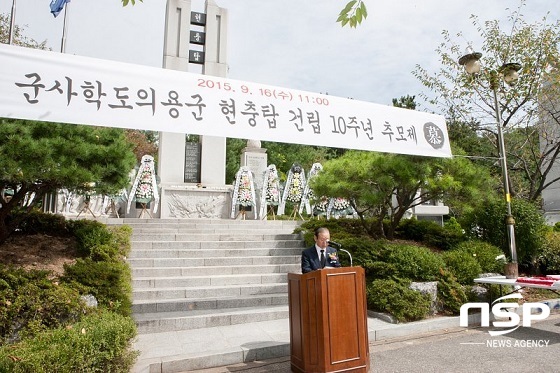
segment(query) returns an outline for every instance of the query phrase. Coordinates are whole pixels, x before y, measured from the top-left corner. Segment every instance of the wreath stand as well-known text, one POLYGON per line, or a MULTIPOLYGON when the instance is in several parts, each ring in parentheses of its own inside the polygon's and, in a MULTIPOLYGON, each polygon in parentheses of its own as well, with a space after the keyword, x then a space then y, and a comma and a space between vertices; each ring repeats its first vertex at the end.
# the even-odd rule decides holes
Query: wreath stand
POLYGON ((96 218, 95 214, 93 212, 90 207, 90 197, 88 196, 86 196, 84 200, 84 205, 78 214, 76 218, 76 219, 80 216, 83 211, 85 216, 86 213, 87 215, 87 212, 91 213, 91 215, 95 218, 96 218))
POLYGON ((142 199, 138 198, 137 197, 136 202, 140 204, 141 208, 141 211, 138 217, 139 219, 143 217, 144 213, 147 213, 153 220, 153 217, 149 210, 148 205, 151 201, 151 199, 147 199, 143 198, 142 199))
POLYGON ((244 205, 240 205, 240 208, 238 213, 235 218, 236 220, 240 214, 242 216, 241 218, 242 220, 246 220, 246 212, 245 207, 244 205))
MULTIPOLYGON (((272 214, 273 220, 276 220, 276 216, 274 210, 274 205, 268 205, 268 212, 272 214)), ((263 214, 265 215, 261 218, 261 220, 265 220, 267 218, 267 214, 263 214)))
POLYGON ((138 217, 138 218, 142 218, 145 211, 153 220, 153 217, 148 208, 147 207, 147 203, 144 203, 140 202, 140 204, 142 207, 142 209, 138 217))
POLYGON ((110 211, 112 215, 113 213, 118 219, 119 217, 118 210, 117 210, 115 201, 113 200, 115 199, 111 199, 110 201, 110 205, 108 207, 105 211, 106 214, 109 210, 110 211))
POLYGON ((297 203, 299 204, 295 204, 294 207, 292 214, 291 214, 289 219, 292 220, 296 220, 298 215, 301 220, 305 220, 299 212, 299 205, 301 204, 297 203))

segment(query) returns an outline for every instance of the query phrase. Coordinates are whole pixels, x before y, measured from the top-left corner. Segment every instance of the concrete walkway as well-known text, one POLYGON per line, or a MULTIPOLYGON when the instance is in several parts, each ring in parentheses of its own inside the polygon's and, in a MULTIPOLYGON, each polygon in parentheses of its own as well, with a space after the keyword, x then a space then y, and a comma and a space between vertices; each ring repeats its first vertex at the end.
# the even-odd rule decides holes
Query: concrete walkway
MULTIPOLYGON (((132 373, 179 373, 241 363, 255 360, 259 361, 290 356, 289 344, 289 319, 284 319, 210 328, 139 335, 133 347, 141 352, 132 373)), ((372 317, 368 317, 368 333, 370 342, 386 340, 417 335, 459 327, 459 317, 437 317, 417 322, 394 324, 372 317)))

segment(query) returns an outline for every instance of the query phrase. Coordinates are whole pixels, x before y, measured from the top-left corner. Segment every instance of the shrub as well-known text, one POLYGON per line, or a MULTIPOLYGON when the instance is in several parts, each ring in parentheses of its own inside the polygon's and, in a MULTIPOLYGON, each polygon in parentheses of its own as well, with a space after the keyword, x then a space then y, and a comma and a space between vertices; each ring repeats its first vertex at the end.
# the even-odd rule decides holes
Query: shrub
POLYGON ((404 239, 417 241, 429 246, 443 250, 447 250, 451 249, 464 240, 465 236, 461 227, 454 219, 443 227, 436 222, 424 220, 418 220, 414 218, 410 219, 402 220, 397 229, 397 236, 404 239))
POLYGON ((458 314, 462 305, 468 302, 468 298, 464 288, 456 281, 454 277, 449 271, 442 269, 438 280, 438 308, 446 313, 453 314, 458 314))
POLYGON ((88 293, 94 295, 97 299, 99 303, 112 309, 126 316, 130 316, 132 303, 131 298, 132 291, 131 284, 131 274, 130 269, 127 263, 120 261, 105 261, 101 262, 95 261, 89 258, 78 259, 74 265, 65 265, 65 271, 61 280, 67 283, 72 284, 81 289, 82 293, 88 293))
POLYGON ((442 257, 447 267, 455 277, 460 284, 467 285, 472 284, 474 279, 478 277, 482 272, 481 267, 476 258, 471 254, 465 251, 459 250, 452 250, 443 253, 442 257))
POLYGON ((503 273, 503 263, 495 258, 503 254, 503 251, 499 248, 489 243, 477 240, 469 240, 459 244, 456 249, 467 253, 474 257, 480 265, 482 273, 503 273))
MULTIPOLYGON (((364 268, 367 277, 373 276, 377 277, 379 273, 378 268, 378 264, 383 257, 385 250, 384 245, 388 241, 382 240, 373 241, 369 239, 353 238, 345 239, 340 241, 344 248, 350 252, 353 258, 353 264, 356 266, 360 266, 364 268)), ((340 254, 341 260, 344 260, 344 256, 340 254)), ((345 262, 340 262, 344 264, 345 266, 345 262)))
POLYGON ((387 312, 394 316, 399 321, 411 321, 423 319, 427 316, 430 310, 430 296, 411 289, 407 285, 388 279, 384 280, 380 279, 373 281, 367 285, 366 292, 368 308, 380 312, 387 312))
POLYGON ((445 263, 439 255, 424 247, 402 244, 391 244, 386 256, 383 258, 385 262, 392 265, 396 272, 391 275, 401 278, 405 278, 415 281, 433 281, 437 280, 440 269, 445 267, 445 263))
POLYGON ((33 210, 29 212, 19 211, 14 214, 22 214, 25 216, 22 222, 18 226, 20 233, 31 234, 36 234, 43 233, 51 235, 59 235, 64 236, 69 234, 66 224, 66 220, 63 216, 55 214, 45 213, 38 210, 33 210))
POLYGON ((452 217, 449 220, 444 223, 444 227, 447 231, 452 232, 458 235, 462 235, 464 234, 464 230, 463 229, 459 223, 456 218, 452 217))
POLYGON ((296 233, 302 233, 306 245, 310 246, 314 244, 313 233, 316 228, 323 227, 329 229, 331 237, 334 241, 339 242, 345 239, 356 238, 367 236, 359 219, 354 219, 342 218, 340 219, 318 220, 310 220, 303 223, 300 227, 295 230, 296 233))
POLYGON ((543 248, 540 254, 537 258, 537 262, 540 267, 540 271, 546 274, 552 274, 560 272, 560 231, 554 231, 546 233, 544 241, 543 248))
POLYGON ((0 341, 10 343, 25 337, 29 337, 43 330, 60 326, 78 320, 85 312, 85 305, 80 301, 78 292, 66 286, 57 284, 48 279, 49 272, 43 271, 26 271, 22 269, 0 267, 0 341))
POLYGON ((404 239, 416 241, 421 242, 424 238, 428 232, 431 227, 438 226, 435 222, 424 220, 418 220, 415 218, 410 219, 404 219, 400 222, 396 232, 397 237, 404 239))
POLYGON ((99 245, 93 246, 90 250, 89 258, 94 261, 99 262, 105 261, 110 262, 108 261, 118 260, 119 248, 113 245, 102 244, 104 245, 99 245))
POLYGON ((104 224, 96 221, 88 220, 79 220, 68 222, 69 227, 71 231, 76 237, 78 241, 78 251, 82 257, 88 257, 95 246, 111 244, 113 237, 111 233, 104 224))
POLYGON ((95 296, 99 303, 124 315, 130 315, 132 302, 131 274, 130 269, 123 257, 129 254, 131 227, 108 228, 104 225, 95 221, 81 220, 72 223, 72 230, 79 240, 82 252, 87 258, 79 259, 72 265, 65 265, 61 280, 74 286, 83 294, 91 294, 95 296))
POLYGON ((118 248, 119 254, 126 258, 129 254, 131 249, 131 242, 132 228, 127 225, 123 225, 119 226, 112 226, 106 227, 112 235, 113 240, 118 248))
MULTIPOLYGON (((544 240, 544 232, 547 228, 545 220, 537 206, 530 202, 518 199, 513 199, 511 204, 512 214, 515 219, 515 233, 518 262, 523 265, 532 268, 541 252, 544 240)), ((506 210, 505 201, 494 201, 486 204, 482 207, 475 210, 467 217, 466 222, 469 228, 468 230, 473 237, 490 243, 502 249, 505 254, 509 255, 508 239, 505 221, 506 215, 506 210)))
POLYGON ((130 342, 136 333, 134 320, 106 311, 87 316, 71 327, 61 328, 41 332, 36 338, 25 340, 17 344, 0 348, 0 371, 17 373, 38 372, 56 372, 63 373, 86 372, 119 372, 126 373, 130 371, 137 355, 135 351, 131 350, 130 342))

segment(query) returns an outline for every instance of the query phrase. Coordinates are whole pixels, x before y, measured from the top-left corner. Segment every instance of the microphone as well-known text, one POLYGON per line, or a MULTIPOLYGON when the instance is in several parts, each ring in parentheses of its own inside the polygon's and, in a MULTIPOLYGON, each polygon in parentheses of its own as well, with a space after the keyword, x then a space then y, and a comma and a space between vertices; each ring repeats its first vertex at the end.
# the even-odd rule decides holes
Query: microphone
POLYGON ((335 242, 328 240, 330 241, 327 241, 328 244, 333 246, 336 247, 340 248, 342 245, 339 243, 335 242))
POLYGON ((352 256, 351 255, 348 251, 341 248, 342 245, 339 243, 335 242, 328 240, 330 241, 327 241, 328 244, 334 246, 338 248, 338 250, 342 251, 348 254, 350 259, 350 266, 353 266, 352 256))

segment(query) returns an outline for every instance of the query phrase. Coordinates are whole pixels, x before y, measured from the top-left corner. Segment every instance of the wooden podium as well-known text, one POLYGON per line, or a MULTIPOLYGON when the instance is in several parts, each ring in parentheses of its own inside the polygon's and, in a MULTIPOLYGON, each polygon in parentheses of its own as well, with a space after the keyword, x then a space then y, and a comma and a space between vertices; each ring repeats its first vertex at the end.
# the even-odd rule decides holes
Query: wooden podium
POLYGON ((344 267, 319 270, 302 274, 288 273, 289 297, 291 368, 293 372, 369 372, 369 349, 365 287, 365 273, 362 267, 344 267))

